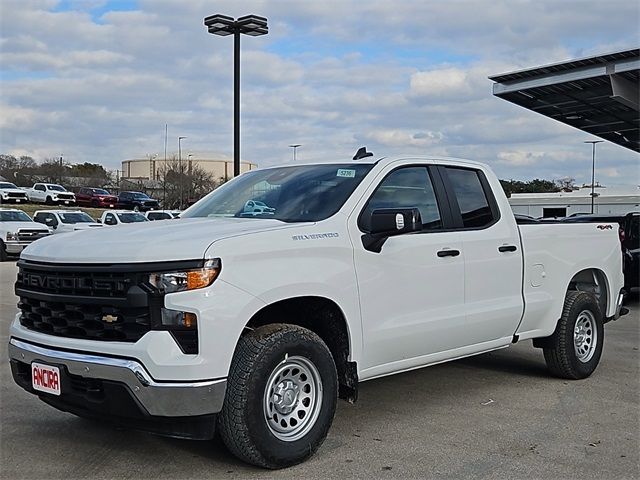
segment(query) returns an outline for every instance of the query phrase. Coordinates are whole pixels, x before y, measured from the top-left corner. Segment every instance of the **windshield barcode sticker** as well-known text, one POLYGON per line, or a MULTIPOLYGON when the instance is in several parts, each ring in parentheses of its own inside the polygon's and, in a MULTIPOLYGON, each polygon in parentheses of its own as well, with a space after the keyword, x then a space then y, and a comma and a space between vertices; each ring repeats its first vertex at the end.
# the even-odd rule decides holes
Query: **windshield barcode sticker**
POLYGON ((354 178, 355 176, 356 171, 352 169, 338 169, 336 175, 337 177, 354 178))

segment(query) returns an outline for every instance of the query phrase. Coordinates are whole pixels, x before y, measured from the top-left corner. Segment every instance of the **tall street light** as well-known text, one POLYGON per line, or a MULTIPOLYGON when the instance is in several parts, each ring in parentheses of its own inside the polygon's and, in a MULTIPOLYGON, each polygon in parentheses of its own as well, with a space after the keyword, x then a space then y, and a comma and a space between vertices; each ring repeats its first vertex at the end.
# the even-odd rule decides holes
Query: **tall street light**
POLYGON ((185 136, 179 136, 178 138, 179 150, 179 174, 180 172, 179 179, 180 202, 179 209, 183 208, 182 207, 183 201, 183 172, 181 152, 181 143, 182 139, 188 138, 185 136))
POLYGON ((296 155, 297 148, 301 146, 301 144, 293 144, 288 146, 293 149, 293 160, 295 164, 297 158, 296 155))
POLYGON ((215 35, 223 36, 234 35, 234 176, 240 175, 240 35, 244 34, 252 36, 260 36, 268 33, 267 18, 255 15, 248 15, 235 19, 226 15, 216 14, 204 18, 204 25, 208 28, 208 32, 215 35))
POLYGON ((604 142, 601 140, 595 140, 593 141, 587 141, 583 142, 592 144, 592 170, 591 193, 591 214, 594 214, 594 209, 595 191, 594 192, 595 184, 595 160, 596 144, 604 142))

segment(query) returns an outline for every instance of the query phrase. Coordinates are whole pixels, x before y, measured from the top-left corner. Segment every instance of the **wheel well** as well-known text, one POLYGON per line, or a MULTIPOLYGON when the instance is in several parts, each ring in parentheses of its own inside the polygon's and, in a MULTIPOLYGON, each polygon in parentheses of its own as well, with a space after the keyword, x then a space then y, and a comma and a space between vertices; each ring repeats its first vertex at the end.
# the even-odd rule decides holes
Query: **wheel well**
POLYGON ((575 274, 569 283, 567 291, 582 291, 594 294, 596 298, 603 316, 606 318, 608 302, 608 285, 606 275, 600 269, 586 269, 575 274))
POLYGON ((350 341, 345 317, 339 306, 333 301, 323 297, 306 296, 287 299, 276 302, 263 308, 255 314, 246 325, 245 332, 266 325, 274 323, 284 323, 301 326, 314 332, 324 341, 333 356, 337 372, 339 384, 339 397, 354 403, 357 398, 357 387, 358 383, 356 363, 348 360, 350 352, 350 341))

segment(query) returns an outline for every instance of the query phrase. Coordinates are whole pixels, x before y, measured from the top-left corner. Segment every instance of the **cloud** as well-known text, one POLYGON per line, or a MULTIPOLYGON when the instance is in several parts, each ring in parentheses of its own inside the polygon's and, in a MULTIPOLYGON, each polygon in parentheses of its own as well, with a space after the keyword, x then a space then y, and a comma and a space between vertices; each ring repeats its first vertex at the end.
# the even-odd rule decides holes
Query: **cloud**
MULTIPOLYGON (((69 161, 98 161, 115 170, 123 159, 164 151, 164 125, 169 124, 169 150, 177 148, 177 135, 186 135, 183 146, 186 150, 232 152, 233 64, 232 39, 209 35, 202 24, 204 16, 219 12, 237 16, 251 12, 269 17, 269 36, 242 38, 241 86, 242 156, 264 166, 289 161, 291 143, 300 143, 299 160, 350 158, 359 146, 365 145, 377 155, 412 154, 449 155, 489 162, 503 178, 573 176, 580 182, 590 179, 590 149, 582 143, 586 134, 492 96, 490 75, 629 46, 628 31, 636 31, 640 7, 632 1, 593 2, 540 0, 535 2, 494 1, 489 9, 480 1, 430 2, 373 0, 316 2, 247 0, 242 2, 221 0, 214 5, 208 0, 137 0, 134 9, 118 10, 117 5, 99 0, 62 4, 53 0, 2 0, 0 52, 3 69, 0 90, 0 152, 31 152, 40 159, 63 153, 69 161)), ((638 155, 606 142, 598 146, 598 166, 603 176, 622 182, 638 177, 638 155)))

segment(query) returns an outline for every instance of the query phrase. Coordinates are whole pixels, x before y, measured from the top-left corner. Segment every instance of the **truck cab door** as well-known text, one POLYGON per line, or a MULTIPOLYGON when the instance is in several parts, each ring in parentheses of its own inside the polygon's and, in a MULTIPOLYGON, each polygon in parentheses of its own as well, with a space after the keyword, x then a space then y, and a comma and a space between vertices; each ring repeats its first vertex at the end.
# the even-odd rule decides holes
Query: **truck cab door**
POLYGON ((380 180, 369 188, 362 203, 352 214, 349 225, 354 251, 354 260, 359 289, 364 344, 360 370, 365 377, 380 375, 412 366, 428 355, 457 347, 465 327, 464 288, 465 271, 460 233, 446 229, 449 222, 448 208, 444 203, 443 188, 436 171, 425 165, 411 165, 394 168, 391 164, 381 175, 380 180), (361 237, 370 230, 371 215, 374 210, 384 208, 415 208, 420 210, 423 226, 422 231, 389 237, 379 252, 366 250, 361 237))
POLYGON ((438 167, 448 192, 456 227, 460 234, 465 262, 465 273, 464 286, 467 330, 464 337, 469 345, 502 339, 511 340, 522 317, 524 306, 522 294, 522 252, 518 228, 508 204, 499 206, 493 191, 502 188, 497 180, 491 185, 481 169, 448 167, 438 167))

